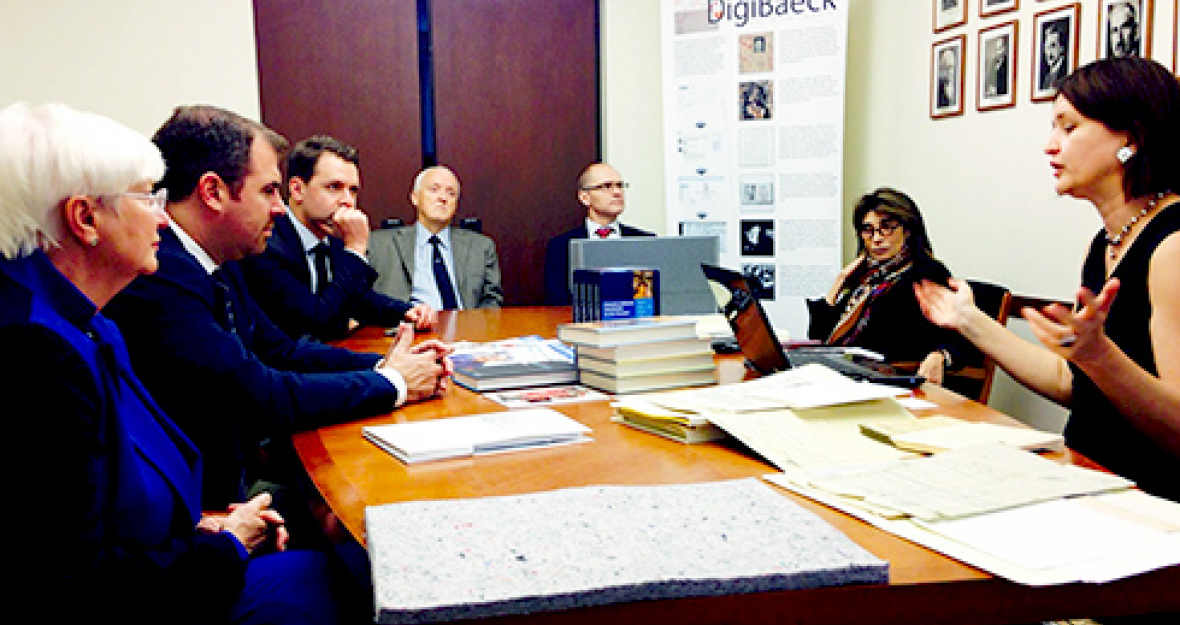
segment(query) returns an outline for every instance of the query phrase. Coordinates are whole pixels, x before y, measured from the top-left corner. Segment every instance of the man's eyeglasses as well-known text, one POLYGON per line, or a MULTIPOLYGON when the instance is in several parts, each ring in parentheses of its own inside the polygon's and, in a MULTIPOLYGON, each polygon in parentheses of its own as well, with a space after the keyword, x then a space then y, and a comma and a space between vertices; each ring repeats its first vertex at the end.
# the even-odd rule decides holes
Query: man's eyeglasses
POLYGON ((863 224, 858 228, 858 232, 861 237, 866 240, 871 239, 878 233, 885 237, 889 237, 900 227, 900 223, 895 221, 885 221, 875 227, 870 224, 863 224))
POLYGON ((629 187, 629 183, 618 181, 606 181, 595 185, 586 186, 582 188, 584 191, 607 190, 622 190, 629 187))
POLYGON ((167 203, 167 188, 162 188, 152 193, 127 192, 106 194, 101 197, 106 198, 110 198, 127 197, 140 200, 153 211, 157 213, 163 213, 167 203))

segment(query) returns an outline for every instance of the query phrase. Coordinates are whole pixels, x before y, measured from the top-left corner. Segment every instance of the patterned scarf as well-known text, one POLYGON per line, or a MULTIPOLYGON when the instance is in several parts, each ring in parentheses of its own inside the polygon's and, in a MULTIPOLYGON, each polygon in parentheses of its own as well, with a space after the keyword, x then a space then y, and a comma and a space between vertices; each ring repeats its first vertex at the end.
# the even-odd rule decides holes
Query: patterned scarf
POLYGON ((827 342, 831 345, 850 345, 865 328, 871 315, 871 304, 875 299, 898 283, 902 275, 914 265, 907 248, 903 248, 900 253, 892 258, 876 263, 870 262, 870 269, 861 281, 852 291, 844 305, 844 309, 827 342))

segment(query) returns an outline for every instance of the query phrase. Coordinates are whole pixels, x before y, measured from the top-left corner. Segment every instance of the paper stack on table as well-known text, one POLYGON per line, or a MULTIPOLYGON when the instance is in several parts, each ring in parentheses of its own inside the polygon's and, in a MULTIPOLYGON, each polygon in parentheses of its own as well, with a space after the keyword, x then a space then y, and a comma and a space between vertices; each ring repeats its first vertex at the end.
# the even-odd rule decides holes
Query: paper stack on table
POLYGON ((1034 586, 1082 582, 1102 583, 1180 563, 1180 504, 1131 490, 1132 483, 1120 477, 1071 465, 1063 465, 1012 446, 993 444, 900 461, 886 469, 838 473, 800 470, 766 477, 769 481, 847 513, 887 531, 1016 582, 1034 586))

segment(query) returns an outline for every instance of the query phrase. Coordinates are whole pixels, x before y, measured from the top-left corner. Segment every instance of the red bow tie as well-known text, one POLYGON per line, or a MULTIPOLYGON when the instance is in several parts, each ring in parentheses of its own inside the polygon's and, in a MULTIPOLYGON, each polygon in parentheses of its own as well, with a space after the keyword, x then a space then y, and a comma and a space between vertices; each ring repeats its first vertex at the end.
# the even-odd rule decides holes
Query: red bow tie
POLYGON ((595 234, 600 238, 606 238, 610 236, 613 231, 610 227, 600 227, 595 230, 595 234))

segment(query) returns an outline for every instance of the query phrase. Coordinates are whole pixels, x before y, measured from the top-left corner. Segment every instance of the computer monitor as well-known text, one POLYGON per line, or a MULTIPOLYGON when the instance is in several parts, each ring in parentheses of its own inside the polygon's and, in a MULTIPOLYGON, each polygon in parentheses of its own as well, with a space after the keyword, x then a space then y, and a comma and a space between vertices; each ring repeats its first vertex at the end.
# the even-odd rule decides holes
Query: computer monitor
POLYGON ((719 240, 713 236, 661 236, 657 237, 628 237, 613 239, 575 239, 570 242, 570 274, 568 278, 572 287, 573 270, 580 269, 611 267, 656 267, 660 273, 660 312, 666 315, 690 315, 713 314, 717 312, 716 301, 701 268, 702 263, 717 265, 719 257, 719 240))

